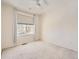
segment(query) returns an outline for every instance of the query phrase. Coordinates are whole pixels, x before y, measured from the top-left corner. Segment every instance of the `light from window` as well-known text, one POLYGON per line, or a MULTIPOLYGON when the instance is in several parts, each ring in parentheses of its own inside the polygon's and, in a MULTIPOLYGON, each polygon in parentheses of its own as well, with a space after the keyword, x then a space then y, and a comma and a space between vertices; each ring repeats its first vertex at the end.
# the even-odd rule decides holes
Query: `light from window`
POLYGON ((27 35, 32 34, 36 33, 35 32, 35 25, 22 24, 17 24, 17 36, 27 35))

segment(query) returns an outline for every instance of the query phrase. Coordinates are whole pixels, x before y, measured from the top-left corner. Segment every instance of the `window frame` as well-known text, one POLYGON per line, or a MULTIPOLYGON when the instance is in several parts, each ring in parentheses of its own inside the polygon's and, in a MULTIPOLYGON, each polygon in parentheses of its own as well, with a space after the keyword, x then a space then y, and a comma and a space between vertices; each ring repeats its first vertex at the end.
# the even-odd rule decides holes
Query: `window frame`
MULTIPOLYGON (((24 36, 33 35, 35 36, 36 33, 36 28, 35 19, 35 14, 25 13, 27 12, 16 11, 16 25, 14 26, 16 26, 15 30, 16 30, 15 32, 16 36, 15 36, 17 39, 18 35, 17 37, 17 15, 20 14, 27 16, 34 17, 32 18, 33 20, 33 24, 27 24, 29 25, 34 25, 35 27, 35 32, 34 30, 35 33, 33 34, 26 34, 28 35, 24 34, 26 35, 21 35, 20 37, 24 36)), ((27 23, 19 23, 21 24, 25 24, 27 23)))

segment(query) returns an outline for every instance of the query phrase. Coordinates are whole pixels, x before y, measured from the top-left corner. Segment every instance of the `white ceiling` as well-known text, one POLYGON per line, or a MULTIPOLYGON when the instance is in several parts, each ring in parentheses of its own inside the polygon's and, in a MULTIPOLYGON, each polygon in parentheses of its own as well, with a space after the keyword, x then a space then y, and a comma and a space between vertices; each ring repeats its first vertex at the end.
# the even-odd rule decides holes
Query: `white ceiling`
POLYGON ((46 0, 48 3, 48 5, 46 5, 43 1, 42 3, 43 0, 40 1, 42 6, 42 7, 37 6, 36 1, 37 0, 2 0, 2 2, 5 2, 21 10, 22 10, 33 13, 40 14, 44 12, 49 5, 49 2, 51 0, 46 0))
POLYGON ((43 1, 42 3, 43 0, 40 1, 42 6, 43 7, 38 7, 36 4, 36 0, 3 0, 1 1, 9 4, 17 8, 18 9, 32 13, 39 14, 40 14, 53 10, 59 10, 57 9, 62 8, 66 6, 72 2, 70 1, 74 1, 72 0, 46 0, 48 4, 47 6, 43 1))

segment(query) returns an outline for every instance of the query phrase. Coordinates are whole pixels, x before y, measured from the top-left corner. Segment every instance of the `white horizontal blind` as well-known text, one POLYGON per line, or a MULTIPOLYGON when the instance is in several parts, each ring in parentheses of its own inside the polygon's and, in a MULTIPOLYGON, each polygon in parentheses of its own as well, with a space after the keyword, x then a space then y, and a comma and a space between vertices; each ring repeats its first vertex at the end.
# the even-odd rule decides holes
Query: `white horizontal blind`
POLYGON ((17 14, 17 23, 21 23, 28 24, 33 24, 34 20, 33 19, 33 15, 29 16, 28 14, 18 13, 17 14))

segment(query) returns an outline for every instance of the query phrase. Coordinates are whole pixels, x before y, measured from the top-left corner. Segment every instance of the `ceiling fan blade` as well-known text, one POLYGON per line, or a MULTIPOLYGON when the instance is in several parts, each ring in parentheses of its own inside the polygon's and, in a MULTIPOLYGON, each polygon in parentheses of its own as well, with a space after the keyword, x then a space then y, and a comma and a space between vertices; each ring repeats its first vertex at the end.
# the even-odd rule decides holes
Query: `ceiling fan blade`
POLYGON ((38 2, 41 0, 36 0, 36 4, 39 6, 40 6, 42 5, 38 2))

